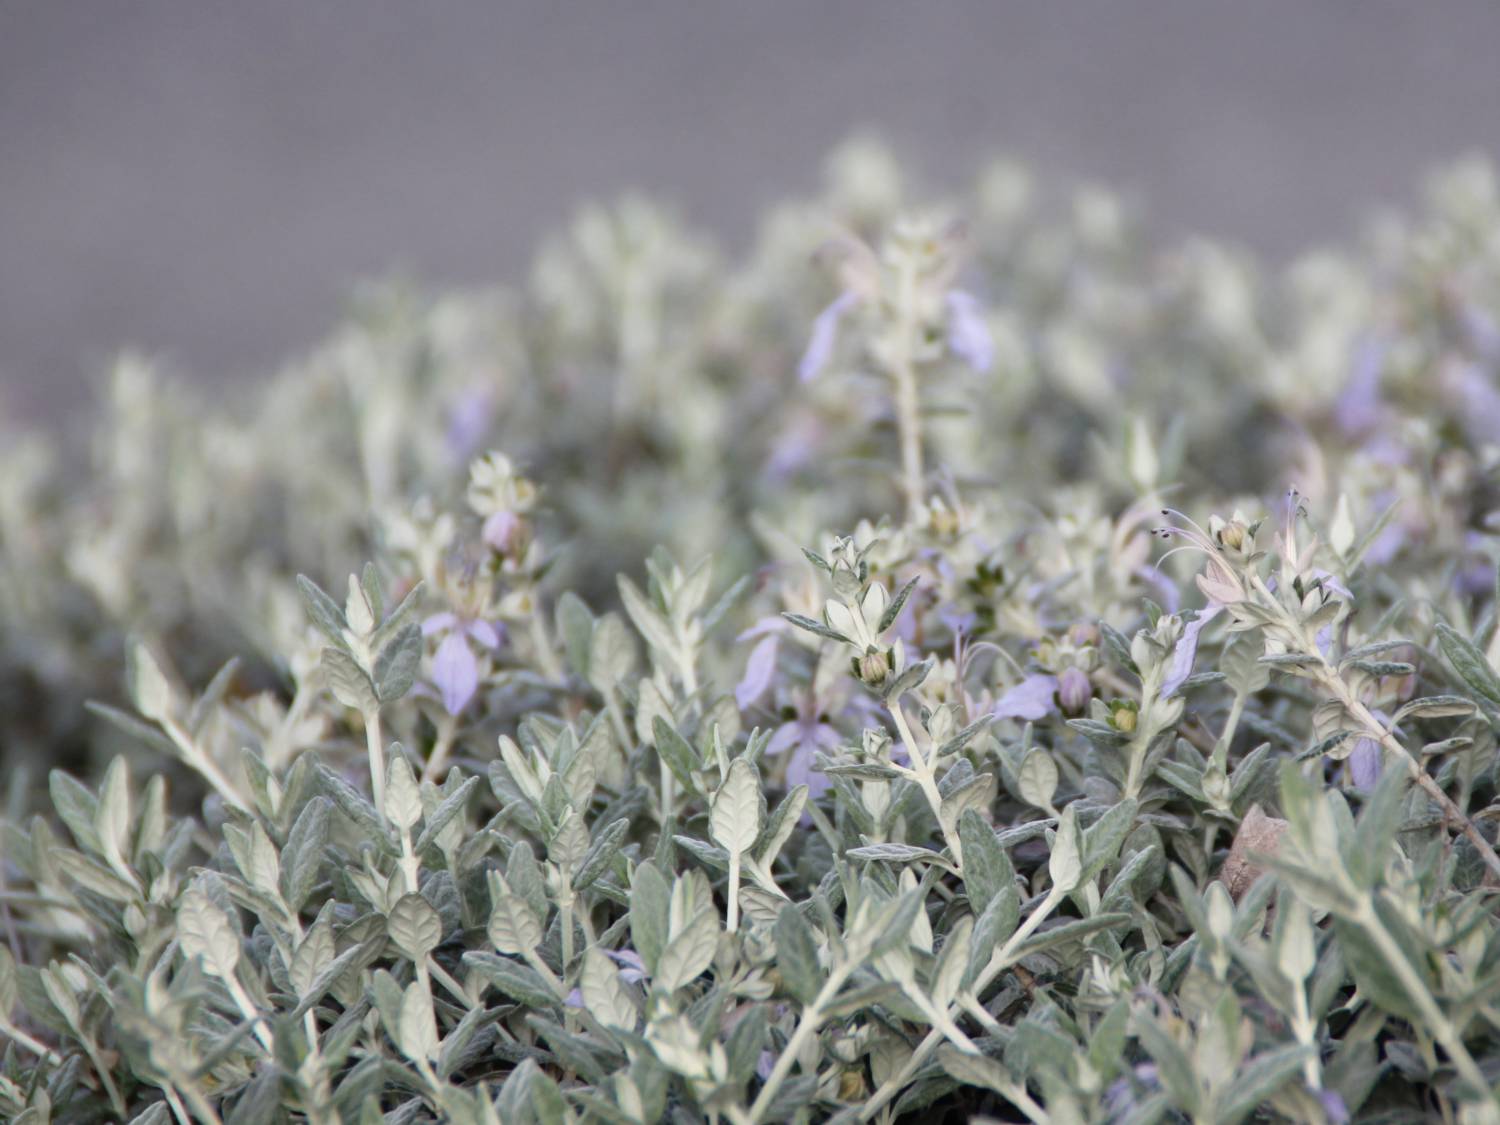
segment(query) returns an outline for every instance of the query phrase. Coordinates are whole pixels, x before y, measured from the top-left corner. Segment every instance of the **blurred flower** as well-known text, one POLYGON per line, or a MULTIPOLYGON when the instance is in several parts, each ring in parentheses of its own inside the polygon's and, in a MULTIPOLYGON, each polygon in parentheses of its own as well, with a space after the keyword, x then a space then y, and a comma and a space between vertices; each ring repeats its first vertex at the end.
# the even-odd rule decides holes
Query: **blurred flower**
POLYGON ((995 347, 993 339, 984 318, 982 308, 977 298, 967 291, 954 289, 945 294, 948 313, 948 344, 950 351, 979 373, 987 373, 993 364, 995 347))
POLYGON ((1007 691, 999 698, 991 712, 995 717, 1037 721, 1054 712, 1059 683, 1057 678, 1049 674, 1037 673, 1028 676, 1007 691))
POLYGON ((492 650, 498 648, 502 634, 493 624, 477 619, 463 619, 451 612, 441 612, 426 619, 422 625, 423 636, 445 634, 432 661, 433 683, 440 691, 445 709, 453 716, 457 716, 472 698, 479 684, 479 664, 469 643, 470 639, 492 650))

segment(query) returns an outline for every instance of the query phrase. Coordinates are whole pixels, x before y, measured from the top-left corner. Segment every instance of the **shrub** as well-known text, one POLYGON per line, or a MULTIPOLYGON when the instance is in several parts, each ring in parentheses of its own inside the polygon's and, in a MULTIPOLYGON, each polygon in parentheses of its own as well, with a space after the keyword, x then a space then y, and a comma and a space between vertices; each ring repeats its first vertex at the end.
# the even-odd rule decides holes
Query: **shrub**
POLYGON ((1118 199, 1092 188, 1049 206, 1022 169, 996 163, 954 217, 915 208, 885 150, 857 141, 836 152, 822 198, 778 208, 738 265, 643 200, 590 209, 542 251, 527 289, 429 300, 394 285, 367 293, 329 343, 259 387, 218 402, 133 357, 119 363, 87 470, 38 438, 0 453, 0 665, 9 809, 0 861, 0 1116, 19 1122, 653 1122, 892 1121, 915 1114, 1035 1121, 1496 1120, 1499 662, 1492 510, 1500 431, 1500 197, 1488 168, 1463 164, 1436 178, 1419 217, 1378 227, 1362 250, 1313 255, 1278 273, 1204 241, 1161 247, 1118 199))

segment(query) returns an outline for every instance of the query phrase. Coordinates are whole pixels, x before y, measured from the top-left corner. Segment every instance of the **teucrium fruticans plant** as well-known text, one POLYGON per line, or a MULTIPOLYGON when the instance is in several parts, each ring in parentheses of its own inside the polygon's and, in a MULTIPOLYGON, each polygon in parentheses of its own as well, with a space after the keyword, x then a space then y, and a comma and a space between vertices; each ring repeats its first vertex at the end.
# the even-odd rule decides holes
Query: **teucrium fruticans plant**
POLYGON ((367 294, 333 340, 234 413, 172 394, 145 361, 121 363, 90 473, 70 479, 36 441, 0 453, 0 661, 9 785, 0 853, 0 1120, 141 1122, 890 1122, 920 1114, 1034 1122, 1496 1120, 1500 668, 1492 510, 1500 433, 1500 250, 1500 194, 1487 170, 1463 166, 1437 180, 1427 212, 1360 255, 1310 257, 1273 282, 1241 256, 1201 242, 1162 255, 1118 200, 1092 189, 1051 215, 1015 165, 995 164, 963 206, 968 222, 912 211, 889 155, 862 141, 836 155, 822 199, 779 209, 743 265, 730 266, 651 204, 592 207, 541 255, 529 290, 426 302, 394 286, 367 294), (1190 550, 1153 553, 1153 532, 1190 550))

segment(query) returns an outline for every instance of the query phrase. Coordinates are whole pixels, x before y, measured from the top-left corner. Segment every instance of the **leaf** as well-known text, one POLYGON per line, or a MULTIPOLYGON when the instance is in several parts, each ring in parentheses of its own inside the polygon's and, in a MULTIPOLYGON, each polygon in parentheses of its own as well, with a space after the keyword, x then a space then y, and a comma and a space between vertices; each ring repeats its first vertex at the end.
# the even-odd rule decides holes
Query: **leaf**
POLYGON ((593 625, 588 651, 588 668, 589 682, 600 691, 608 692, 632 673, 636 662, 635 645, 624 623, 614 614, 607 614, 593 625))
POLYGON ((98 801, 90 791, 72 776, 60 770, 53 770, 49 775, 50 795, 57 814, 67 826, 80 846, 96 854, 103 854, 102 842, 95 826, 98 818, 98 801))
POLYGON ((150 650, 143 644, 138 642, 129 648, 127 664, 127 677, 132 703, 141 715, 153 721, 162 721, 171 719, 176 709, 176 694, 150 650))
POLYGON ((1040 931, 1017 948, 1014 955, 1017 960, 1069 942, 1078 941, 1096 932, 1130 923, 1132 916, 1126 913, 1101 914, 1071 921, 1040 931))
POLYGON ((1391 721, 1393 727, 1408 717, 1419 717, 1424 719, 1466 717, 1474 713, 1476 709, 1474 702, 1462 696, 1448 695, 1441 695, 1412 700, 1398 709, 1391 721))
POLYGON ((877 861, 903 863, 922 861, 938 864, 950 870, 954 869, 952 863, 945 859, 941 853, 925 847, 893 842, 882 842, 849 849, 845 854, 848 858, 866 861, 877 861))
POLYGON ((812 1003, 822 988, 824 973, 819 964, 817 949, 811 928, 796 905, 789 903, 781 908, 774 927, 777 967, 787 991, 806 1007, 812 1003))
POLYGON ((438 1058, 439 1044, 435 1015, 430 994, 420 981, 413 981, 406 987, 401 1004, 398 1041, 404 1054, 413 1059, 434 1061, 438 1058))
POLYGON ((699 761, 698 754, 674 727, 658 715, 653 722, 653 734, 658 755, 683 787, 690 792, 696 792, 697 786, 692 775, 699 761))
POLYGON ((1057 827, 1049 860, 1048 870, 1054 886, 1063 891, 1072 890, 1080 881, 1083 869, 1082 844, 1076 818, 1076 805, 1070 803, 1062 812, 1057 827))
POLYGON ((711 838, 728 851, 732 862, 753 846, 760 832, 761 797, 759 776, 753 765, 744 758, 737 758, 731 764, 726 778, 714 796, 710 816, 709 830, 711 838))
POLYGON ((629 921, 633 945, 640 955, 651 974, 655 976, 667 940, 670 896, 671 892, 667 881, 654 864, 647 862, 636 867, 631 887, 629 921))
POLYGON ((463 954, 463 962, 507 996, 523 1004, 537 1008, 553 1008, 559 1005, 562 999, 535 970, 521 963, 485 951, 472 951, 463 954))
POLYGON ((573 890, 581 892, 588 889, 603 875, 619 851, 623 840, 630 827, 630 818, 621 817, 607 825, 593 842, 581 861, 573 878, 573 890))
POLYGON ((846 635, 825 625, 821 622, 799 614, 784 611, 781 616, 790 623, 798 628, 830 640, 845 644, 853 644, 852 640, 846 635))
POLYGON ((332 642, 341 648, 345 647, 344 630, 348 627, 343 612, 334 600, 325 593, 319 586, 306 576, 299 574, 295 579, 305 607, 312 622, 332 642))
POLYGON ((492 879, 492 907, 487 931, 491 943, 502 953, 518 956, 529 956, 535 951, 542 938, 541 923, 525 899, 513 894, 503 893, 495 894, 493 888, 498 884, 492 879))
POLYGON ((713 959, 720 930, 716 911, 710 906, 699 911, 680 932, 669 941, 662 954, 654 981, 670 992, 690 983, 706 970, 713 959))
POLYGON ((649 603, 637 586, 622 574, 618 579, 618 587, 624 607, 633 624, 654 650, 669 658, 675 663, 679 657, 679 644, 670 624, 658 609, 649 603))
POLYGON ((809 798, 810 791, 808 785, 800 784, 790 790, 769 817, 758 848, 758 859, 767 869, 771 867, 780 851, 795 829, 809 798))
POLYGON ((177 937, 185 957, 201 957, 206 971, 224 980, 232 979, 240 957, 240 937, 223 911, 211 901, 203 891, 195 886, 184 893, 177 910, 177 937))
POLYGON ((876 630, 877 634, 883 633, 895 624, 910 595, 919 583, 919 577, 912 577, 898 592, 890 602, 879 620, 876 630))
POLYGON ((1500 710, 1500 682, 1485 656, 1471 641, 1444 622, 1439 622, 1435 629, 1442 653, 1464 681, 1490 711, 1500 710))
POLYGON ((580 981, 580 990, 587 1010, 606 1026, 619 1030, 634 1032, 637 1023, 638 1014, 624 987, 615 964, 604 952, 597 948, 590 948, 585 952, 580 981))
POLYGON ((963 876, 971 907, 977 915, 982 915, 991 903, 1004 889, 1015 886, 1015 872, 1008 854, 999 844, 994 831, 977 811, 968 808, 959 819, 959 835, 963 853, 963 876))
POLYGON ((384 798, 384 811, 387 818, 402 833, 408 832, 422 817, 422 805, 420 791, 413 770, 404 753, 397 749, 391 756, 388 768, 384 798))
POLYGON ((1083 864, 1080 881, 1090 880, 1116 859, 1126 838, 1134 826, 1138 805, 1134 799, 1126 799, 1113 806, 1083 832, 1083 864))
POLYGON ((474 776, 466 779, 437 805, 425 818, 423 829, 414 846, 414 852, 419 855, 436 842, 438 837, 451 822, 462 813, 470 798, 480 783, 480 777, 474 776))
POLYGON ((418 670, 423 648, 420 626, 413 621, 404 626, 376 653, 373 670, 373 679, 379 701, 385 704, 399 699, 410 690, 418 670))
POLYGON ((939 1061, 944 1071, 957 1081, 965 1085, 990 1089, 1004 1096, 1015 1095, 1016 1085, 1002 1064, 994 1059, 964 1051, 950 1044, 945 1044, 938 1052, 939 1061))
POLYGON ((595 628, 595 620, 586 603, 575 593, 570 590, 560 596, 555 607, 554 616, 558 635, 562 639, 569 666, 575 674, 585 681, 590 681, 592 639, 595 628))
POLYGON ((1059 779, 1058 768, 1050 755, 1038 747, 1027 754, 1018 772, 1018 795, 1029 804, 1044 810, 1050 810, 1059 779))
POLYGON ((1237 1125, 1299 1073, 1312 1048, 1298 1044, 1289 1044, 1260 1054, 1238 1069, 1232 1082, 1228 1083, 1215 1119, 1225 1125, 1237 1125))
POLYGON ((379 703, 375 689, 369 678, 352 657, 341 649, 326 647, 322 652, 321 663, 331 691, 336 699, 343 705, 368 714, 378 709, 379 703))
POLYGON ((441 942, 443 929, 441 919, 437 911, 421 894, 409 893, 400 898, 392 908, 387 919, 388 933, 399 949, 412 962, 420 964, 441 942))

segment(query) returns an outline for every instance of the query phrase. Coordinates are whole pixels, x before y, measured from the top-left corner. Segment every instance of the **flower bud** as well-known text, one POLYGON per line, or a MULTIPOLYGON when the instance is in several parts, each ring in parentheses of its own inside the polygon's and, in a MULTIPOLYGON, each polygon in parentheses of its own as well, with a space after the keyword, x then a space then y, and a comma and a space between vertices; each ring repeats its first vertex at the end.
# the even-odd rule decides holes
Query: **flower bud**
POLYGON ((1083 670, 1075 666, 1069 666, 1058 677, 1058 698, 1062 709, 1066 714, 1075 715, 1083 712, 1092 693, 1092 686, 1088 676, 1083 670))

